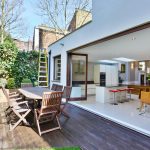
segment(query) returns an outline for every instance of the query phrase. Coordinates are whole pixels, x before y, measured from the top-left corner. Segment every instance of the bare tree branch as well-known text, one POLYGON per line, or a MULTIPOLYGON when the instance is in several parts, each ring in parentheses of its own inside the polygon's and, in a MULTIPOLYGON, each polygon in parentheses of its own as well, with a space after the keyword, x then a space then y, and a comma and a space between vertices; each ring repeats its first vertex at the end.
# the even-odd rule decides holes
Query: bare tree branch
POLYGON ((9 34, 16 31, 16 34, 23 26, 22 27, 23 18, 22 20, 23 4, 23 0, 1 0, 0 5, 0 23, 1 43, 3 43, 7 35, 8 34, 9 34))
MULTIPOLYGON (((38 0, 37 5, 37 7, 38 15, 42 16, 49 22, 49 26, 53 27, 56 31, 60 31, 61 32, 65 35, 72 18, 74 14, 76 9, 84 9, 89 11, 91 10, 91 6, 92 0, 38 0)), ((87 16, 85 16, 85 20, 80 23, 83 23, 85 22, 87 16)))

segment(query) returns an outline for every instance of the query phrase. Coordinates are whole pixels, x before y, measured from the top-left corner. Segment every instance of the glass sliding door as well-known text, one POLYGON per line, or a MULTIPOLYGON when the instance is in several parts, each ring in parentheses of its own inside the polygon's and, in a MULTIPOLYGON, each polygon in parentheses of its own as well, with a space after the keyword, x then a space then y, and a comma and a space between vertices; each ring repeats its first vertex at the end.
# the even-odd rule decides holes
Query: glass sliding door
POLYGON ((87 68, 88 64, 87 66, 88 59, 88 55, 86 54, 70 53, 68 54, 67 75, 67 85, 72 86, 72 89, 71 100, 86 100, 87 98, 87 72, 88 66, 87 68))

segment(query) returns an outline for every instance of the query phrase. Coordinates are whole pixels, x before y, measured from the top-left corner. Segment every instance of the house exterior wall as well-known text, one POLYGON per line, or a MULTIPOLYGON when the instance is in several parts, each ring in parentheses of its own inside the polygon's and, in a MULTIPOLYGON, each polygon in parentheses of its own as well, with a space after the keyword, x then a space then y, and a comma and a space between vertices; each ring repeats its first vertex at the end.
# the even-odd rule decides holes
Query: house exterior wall
POLYGON ((80 9, 77 9, 72 19, 68 28, 69 31, 72 32, 85 24, 92 20, 92 16, 91 12, 84 10, 80 9))
POLYGON ((92 20, 92 16, 91 12, 79 10, 76 15, 76 28, 78 28, 83 25, 92 20))
POLYGON ((49 45, 56 41, 64 36, 63 34, 58 34, 54 32, 41 29, 39 31, 39 38, 40 36, 39 41, 39 47, 40 49, 44 48, 47 49, 49 45))
POLYGON ((56 41, 64 36, 63 34, 59 32, 55 32, 54 29, 50 28, 46 26, 40 26, 34 29, 33 43, 34 43, 33 49, 37 50, 45 48, 46 49, 47 49, 49 45, 56 41))
POLYGON ((39 29, 37 28, 34 29, 33 43, 33 49, 35 50, 39 50, 39 29))
MULTIPOLYGON (((49 51, 50 49, 52 56, 51 54, 52 59, 51 64, 51 77, 53 77, 53 57, 61 54, 62 63, 61 74, 61 79, 63 79, 60 83, 64 85, 66 84, 66 78, 67 54, 66 52, 70 50, 86 44, 93 41, 100 39, 119 32, 128 29, 146 22, 150 21, 150 11, 149 7, 150 5, 150 1, 148 0, 118 0, 120 1, 112 0, 104 0, 96 1, 98 0, 93 0, 93 11, 92 18, 93 16, 92 22, 81 28, 70 34, 53 44, 49 46, 49 51), (63 43, 63 47, 61 43, 63 43)), ((50 79, 53 80, 53 78, 50 79)))
POLYGON ((31 51, 33 46, 33 42, 29 40, 30 41, 23 41, 16 39, 13 40, 17 47, 20 51, 31 51))

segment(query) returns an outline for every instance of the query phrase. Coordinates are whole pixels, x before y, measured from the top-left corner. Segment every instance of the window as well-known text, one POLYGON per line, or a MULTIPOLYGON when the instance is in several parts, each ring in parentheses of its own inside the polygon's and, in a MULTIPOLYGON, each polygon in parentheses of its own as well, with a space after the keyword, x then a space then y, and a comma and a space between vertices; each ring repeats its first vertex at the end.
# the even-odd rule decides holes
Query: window
POLYGON ((60 81, 61 73, 61 56, 58 56, 54 57, 54 80, 60 81))
POLYGON ((145 71, 145 62, 139 62, 139 70, 141 71, 145 71))

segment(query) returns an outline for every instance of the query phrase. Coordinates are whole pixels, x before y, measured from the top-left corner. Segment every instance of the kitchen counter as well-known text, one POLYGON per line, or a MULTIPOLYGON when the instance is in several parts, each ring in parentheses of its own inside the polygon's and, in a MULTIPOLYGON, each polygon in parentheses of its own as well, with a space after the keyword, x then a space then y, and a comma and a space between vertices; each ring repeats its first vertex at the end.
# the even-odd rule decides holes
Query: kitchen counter
MULTIPOLYGON (((114 85, 100 86, 97 85, 96 88, 96 101, 103 103, 109 103, 113 102, 113 93, 109 91, 112 89, 123 89, 128 87, 124 85, 114 85)), ((117 93, 116 94, 116 100, 120 100, 120 97, 125 97, 126 92, 124 91, 125 92, 117 93)))

